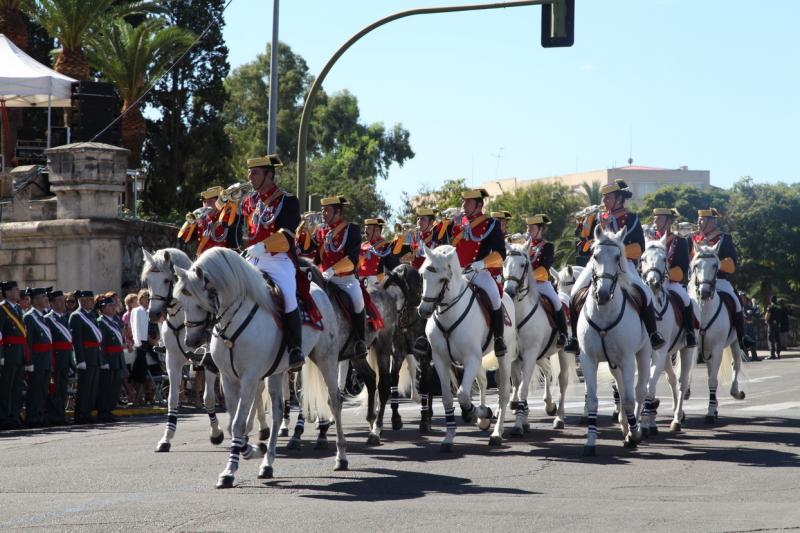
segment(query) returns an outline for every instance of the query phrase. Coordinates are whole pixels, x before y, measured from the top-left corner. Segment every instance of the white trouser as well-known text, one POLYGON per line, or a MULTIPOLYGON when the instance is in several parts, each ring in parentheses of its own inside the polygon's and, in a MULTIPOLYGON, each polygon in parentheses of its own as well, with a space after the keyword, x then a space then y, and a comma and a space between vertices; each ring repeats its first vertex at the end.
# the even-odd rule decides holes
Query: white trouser
POLYGON ((552 285, 549 281, 537 281, 537 289, 540 295, 547 297, 551 302, 556 312, 560 310, 562 306, 562 303, 558 295, 552 285))
POLYGON ((728 280, 719 278, 716 281, 716 289, 729 295, 734 301, 737 313, 742 311, 741 304, 738 296, 735 292, 731 284, 728 280))
POLYGON ((484 269, 474 274, 470 273, 465 274, 465 278, 486 292, 491 302, 492 310, 496 310, 500 309, 501 303, 501 299, 498 287, 490 272, 484 269))
POLYGON ((676 293, 680 296, 683 306, 685 307, 689 305, 690 301, 688 293, 682 284, 672 281, 667 281, 664 287, 668 290, 676 293))
MULTIPOLYGON (((583 288, 588 286, 591 282, 591 278, 593 270, 593 263, 591 260, 578 277, 570 293, 570 299, 574 298, 578 291, 583 288)), ((633 284, 640 288, 645 297, 646 301, 645 305, 649 306, 652 302, 653 297, 650 289, 638 275, 629 276, 633 284)), ((634 271, 636 270, 632 261, 629 260, 629 264, 634 271)))
POLYGON ((329 281, 347 293, 353 305, 355 313, 361 313, 364 309, 364 301, 362 292, 358 279, 352 274, 345 276, 333 276, 329 281))
POLYGON ((260 253, 256 250, 263 250, 262 246, 257 246, 252 250, 248 250, 248 261, 262 271, 268 274, 282 292, 284 303, 284 312, 288 314, 298 308, 296 294, 296 266, 290 257, 285 253, 277 253, 273 256, 268 252, 260 253))

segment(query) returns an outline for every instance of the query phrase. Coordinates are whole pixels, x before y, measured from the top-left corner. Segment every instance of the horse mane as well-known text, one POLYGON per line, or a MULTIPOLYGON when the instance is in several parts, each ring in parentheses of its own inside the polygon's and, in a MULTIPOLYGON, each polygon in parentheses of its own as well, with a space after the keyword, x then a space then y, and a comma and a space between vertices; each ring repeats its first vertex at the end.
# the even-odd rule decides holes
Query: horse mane
POLYGON ((215 247, 203 253, 193 266, 193 271, 197 267, 201 268, 206 278, 217 291, 219 295, 225 294, 226 298, 230 301, 242 300, 249 297, 264 309, 271 310, 275 307, 272 299, 266 288, 265 282, 260 271, 246 261, 235 251, 222 247, 215 247))
POLYGON ((168 268, 167 261, 165 257, 165 252, 169 253, 169 260, 174 265, 184 269, 189 269, 192 263, 191 259, 182 250, 175 248, 166 248, 158 250, 152 254, 153 262, 145 260, 141 276, 141 282, 144 284, 148 275, 153 271, 163 271, 168 268))

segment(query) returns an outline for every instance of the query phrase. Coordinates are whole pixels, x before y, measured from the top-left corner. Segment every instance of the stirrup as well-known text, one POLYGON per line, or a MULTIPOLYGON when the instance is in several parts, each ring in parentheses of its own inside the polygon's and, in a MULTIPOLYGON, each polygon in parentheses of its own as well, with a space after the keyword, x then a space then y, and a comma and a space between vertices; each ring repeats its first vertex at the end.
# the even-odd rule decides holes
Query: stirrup
POLYGON ((687 330, 686 333, 685 337, 686 341, 686 346, 690 348, 698 346, 697 345, 697 343, 695 335, 693 330, 687 330))
POLYGON ((746 335, 743 335, 739 342, 741 349, 746 351, 754 347, 754 343, 752 339, 751 339, 749 335, 745 334, 746 335))
POLYGON ((494 342, 494 351, 496 357, 502 357, 506 355, 507 351, 507 347, 503 337, 495 337, 494 342))
POLYGON ((353 342, 353 359, 363 359, 367 357, 368 351, 364 340, 358 339, 353 342))
POLYGON ((650 336, 650 340, 652 348, 657 350, 664 346, 665 342, 664 338, 658 331, 654 331, 650 336))
POLYGON ((568 339, 567 335, 563 332, 558 332, 557 337, 556 343, 557 347, 562 348, 567 344, 568 339))
POLYGON ((564 346, 564 351, 578 355, 580 351, 579 345, 577 339, 574 337, 568 337, 564 346))
POLYGON ((305 361, 305 358, 302 351, 298 346, 289 350, 289 362, 288 371, 295 371, 300 370, 303 365, 305 361))

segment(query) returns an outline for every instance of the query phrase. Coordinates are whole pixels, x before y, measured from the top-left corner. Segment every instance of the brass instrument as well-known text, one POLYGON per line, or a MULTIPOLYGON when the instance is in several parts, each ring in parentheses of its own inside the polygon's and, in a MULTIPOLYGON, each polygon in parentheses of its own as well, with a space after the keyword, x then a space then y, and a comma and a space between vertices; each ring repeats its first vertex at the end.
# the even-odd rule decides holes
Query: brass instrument
POLYGON ((577 219, 581 219, 586 217, 592 214, 599 214, 603 209, 603 205, 592 205, 572 214, 573 217, 577 219))

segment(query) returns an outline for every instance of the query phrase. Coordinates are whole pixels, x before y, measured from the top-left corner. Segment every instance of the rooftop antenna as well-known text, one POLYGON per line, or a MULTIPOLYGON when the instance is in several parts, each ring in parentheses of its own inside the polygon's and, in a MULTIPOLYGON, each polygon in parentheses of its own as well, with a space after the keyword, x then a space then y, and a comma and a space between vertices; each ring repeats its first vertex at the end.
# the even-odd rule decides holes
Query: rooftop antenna
POLYGON ((633 164, 632 149, 632 142, 633 144, 632 137, 632 124, 629 128, 629 153, 628 164, 629 166, 633 164))
POLYGON ((496 159, 495 180, 497 180, 499 171, 500 159, 502 158, 502 154, 504 149, 504 147, 500 147, 497 154, 493 154, 493 155, 496 159))

